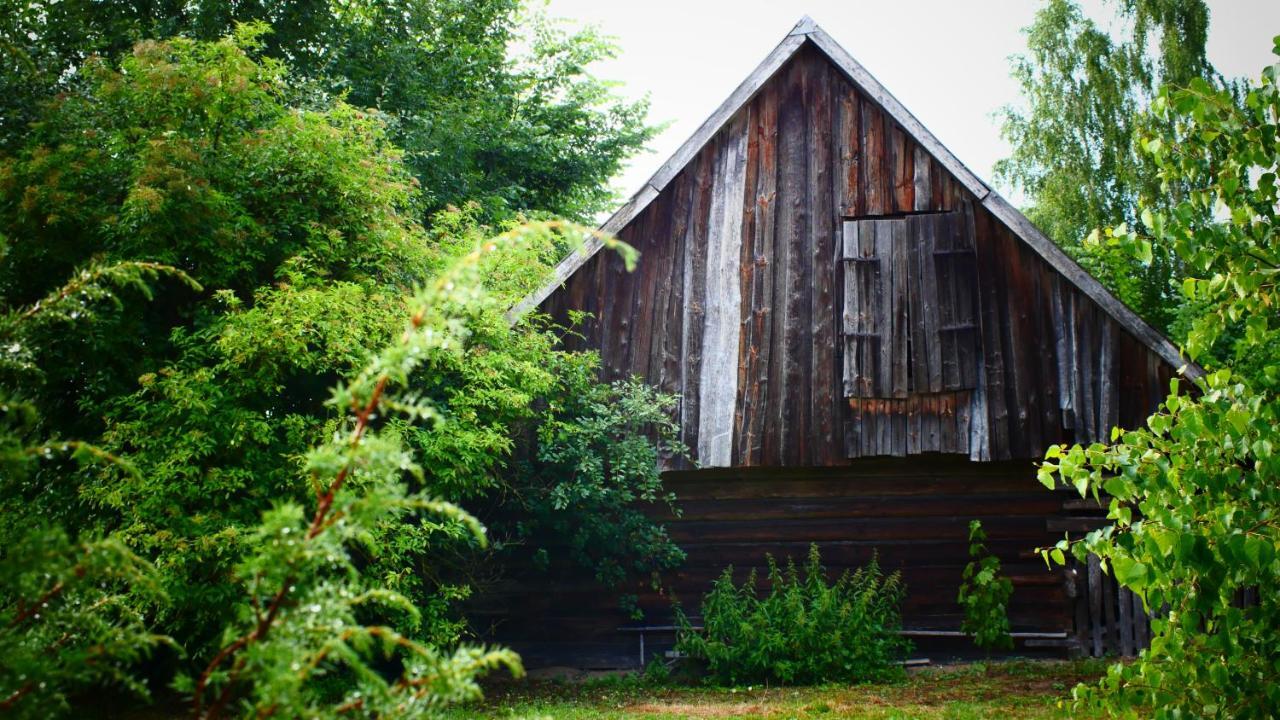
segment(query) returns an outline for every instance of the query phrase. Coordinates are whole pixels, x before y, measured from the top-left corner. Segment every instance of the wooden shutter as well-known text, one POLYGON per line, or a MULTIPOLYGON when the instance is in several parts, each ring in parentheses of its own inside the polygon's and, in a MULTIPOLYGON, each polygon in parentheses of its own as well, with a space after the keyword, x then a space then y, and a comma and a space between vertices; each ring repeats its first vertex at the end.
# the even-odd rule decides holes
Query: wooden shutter
POLYGON ((845 396, 852 398, 905 398, 911 395, 976 388, 978 352, 976 274, 972 224, 967 213, 949 212, 843 222, 843 260, 845 284, 843 315, 845 396))

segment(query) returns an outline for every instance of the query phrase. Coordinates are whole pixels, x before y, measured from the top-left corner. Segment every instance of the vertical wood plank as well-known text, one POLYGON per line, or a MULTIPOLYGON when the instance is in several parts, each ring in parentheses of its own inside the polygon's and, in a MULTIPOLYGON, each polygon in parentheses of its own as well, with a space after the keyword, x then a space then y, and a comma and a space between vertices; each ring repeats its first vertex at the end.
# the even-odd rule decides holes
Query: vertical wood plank
POLYGON ((701 372, 703 349, 702 345, 705 314, 704 306, 706 290, 706 239, 714 163, 714 147, 707 147, 698 157, 693 200, 685 243, 686 251, 683 283, 686 297, 685 312, 682 323, 682 340, 681 421, 683 441, 695 454, 699 448, 699 409, 701 372))
POLYGON ((1077 367, 1077 388, 1079 392, 1078 409, 1082 411, 1078 424, 1079 437, 1085 442, 1092 442, 1098 439, 1097 409, 1094 384, 1095 378, 1094 365, 1098 356, 1093 307, 1087 300, 1081 300, 1076 303, 1076 329, 1077 351, 1074 359, 1077 367))
POLYGON ((862 176, 862 123, 860 110, 862 102, 854 88, 840 75, 833 78, 838 90, 836 137, 840 168, 836 178, 836 198, 843 216, 856 216, 864 213, 860 203, 862 176))
POLYGON ((999 307, 1000 300, 997 286, 1000 282, 999 265, 995 255, 992 221, 986 211, 975 212, 975 245, 978 259, 977 272, 980 300, 979 312, 982 318, 982 352, 984 359, 984 380, 988 418, 988 442, 991 459, 1007 459, 1011 457, 1009 440, 1008 413, 1006 396, 999 307))
POLYGON ((687 248, 685 244, 692 204, 693 182, 687 173, 681 173, 674 182, 672 216, 668 241, 672 245, 671 258, 668 268, 671 274, 670 289, 666 306, 666 315, 661 332, 661 366, 658 372, 658 387, 665 393, 679 393, 680 340, 683 330, 681 324, 684 312, 684 278, 683 266, 687 248))
POLYGON ((807 184, 809 147, 804 98, 807 79, 805 57, 793 60, 786 77, 779 108, 779 178, 777 240, 779 251, 786 247, 785 257, 778 257, 782 281, 777 288, 781 299, 782 373, 780 416, 777 428, 783 464, 790 466, 805 464, 808 457, 810 405, 809 380, 811 346, 811 288, 809 279, 811 259, 808 243, 809 198, 807 184))
POLYGON ((1120 587, 1118 598, 1118 626, 1120 637, 1120 654, 1125 657, 1133 657, 1135 653, 1132 616, 1133 593, 1128 588, 1120 587))
POLYGON ((874 104, 864 100, 861 107, 863 160, 860 167, 863 193, 863 199, 860 206, 864 215, 882 215, 890 211, 891 189, 885 168, 885 121, 883 112, 874 104))
POLYGON ((751 290, 752 321, 752 347, 748 354, 752 365, 752 382, 744 403, 751 406, 743 436, 749 465, 765 464, 770 434, 766 434, 767 423, 770 418, 770 388, 774 293, 774 245, 776 222, 777 169, 777 111, 778 95, 775 83, 768 83, 758 98, 759 108, 756 131, 759 145, 759 167, 755 192, 755 220, 753 226, 753 282, 751 290))
POLYGON ((832 394, 839 394, 841 385, 837 380, 837 338, 834 288, 838 250, 835 246, 836 230, 832 205, 832 116, 828 65, 819 58, 808 87, 808 154, 807 193, 809 206, 808 243, 810 248, 811 312, 809 389, 811 418, 809 425, 812 438, 809 463, 829 466, 835 461, 837 445, 837 426, 836 404, 832 402, 832 394))
POLYGON ((890 168, 893 174, 894 211, 898 213, 912 212, 914 206, 914 162, 913 143, 908 140, 906 135, 897 123, 893 123, 889 135, 892 154, 890 168))
POLYGON ((1109 442, 1111 429, 1118 423, 1118 399, 1116 395, 1118 389, 1114 382, 1115 363, 1114 359, 1117 328, 1115 322, 1109 317, 1103 314, 1102 321, 1099 354, 1099 439, 1104 442, 1109 442))
POLYGON ((911 239, 907 233, 907 223, 901 220, 886 221, 891 228, 890 303, 891 314, 890 321, 891 395, 895 398, 906 398, 908 391, 908 343, 911 331, 908 313, 908 245, 911 239))
POLYGON ((917 212, 926 212, 933 209, 931 170, 932 166, 931 158, 923 148, 913 143, 914 147, 913 169, 914 179, 913 209, 917 212))
POLYGON ((916 216, 906 218, 907 246, 906 250, 908 257, 907 277, 909 308, 908 313, 910 329, 910 381, 907 388, 910 393, 929 392, 929 336, 930 324, 925 305, 926 266, 923 249, 926 223, 916 216))
POLYGON ((742 299, 740 306, 737 369, 738 376, 733 425, 732 456, 734 465, 750 467, 750 438, 747 429, 750 425, 750 417, 757 407, 751 401, 756 369, 754 365, 755 349, 757 340, 753 320, 755 275, 757 202, 756 197, 760 160, 759 107, 763 98, 757 97, 744 109, 746 125, 746 151, 742 229, 742 237, 738 264, 739 282, 742 299))
POLYGON ((941 385, 943 390, 954 390, 961 387, 958 349, 957 348, 958 328, 962 319, 958 314, 956 266, 954 259, 956 255, 959 226, 954 213, 932 215, 934 225, 935 251, 933 263, 937 278, 939 315, 939 341, 941 364, 941 385))
POLYGON ((880 260, 876 266, 877 286, 875 301, 875 329, 879 342, 878 372, 873 396, 882 398, 892 396, 894 391, 894 351, 893 334, 894 320, 893 267, 894 228, 897 223, 891 220, 882 220, 871 223, 875 233, 875 256, 880 260))
POLYGON ((737 366, 741 310, 740 270, 746 150, 746 123, 740 118, 726 129, 717 158, 716 176, 709 209, 705 290, 703 344, 699 405, 700 409, 698 455, 702 467, 724 467, 732 463, 733 432, 737 389, 737 366))
POLYGON ((1027 442, 1027 400, 1028 388, 1025 370, 1027 341, 1020 333, 1020 315, 1029 299, 1018 259, 1017 239, 999 222, 993 224, 996 230, 997 250, 1003 282, 999 283, 999 304, 1002 329, 1003 357, 1009 402, 1009 430, 1011 454, 1016 457, 1028 457, 1032 455, 1027 442))
POLYGON ((1103 634, 1104 624, 1102 607, 1104 591, 1102 586, 1103 580, 1099 558, 1091 553, 1087 560, 1087 570, 1089 594, 1090 630, 1093 657, 1100 657, 1104 655, 1105 649, 1103 642, 1103 634))

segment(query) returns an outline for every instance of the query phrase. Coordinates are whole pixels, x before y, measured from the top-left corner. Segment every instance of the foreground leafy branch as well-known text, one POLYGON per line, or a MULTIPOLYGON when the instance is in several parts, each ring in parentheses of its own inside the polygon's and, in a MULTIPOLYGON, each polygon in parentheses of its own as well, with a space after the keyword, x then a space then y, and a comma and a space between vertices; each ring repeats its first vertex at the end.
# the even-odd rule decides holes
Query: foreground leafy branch
POLYGON ((354 379, 335 388, 329 404, 346 410, 345 430, 307 455, 304 463, 316 492, 315 508, 309 515, 296 503, 281 503, 265 514, 250 543, 253 550, 237 567, 246 595, 219 651, 197 678, 183 678, 178 686, 191 692, 197 718, 220 718, 237 699, 246 715, 258 717, 330 716, 421 717, 444 705, 480 697, 476 676, 500 666, 520 675, 519 657, 507 650, 464 647, 447 656, 387 624, 364 621, 393 614, 408 618, 410 628, 419 621, 419 610, 404 596, 368 581, 358 568, 352 551, 377 556, 376 529, 385 523, 442 517, 467 529, 474 543, 485 544, 485 530, 476 519, 456 506, 410 491, 405 475, 422 478, 424 470, 402 444, 394 426, 381 425, 390 415, 432 423, 439 418, 434 406, 414 396, 409 380, 415 369, 439 353, 461 352, 467 342, 467 319, 492 309, 497 300, 483 290, 481 279, 486 256, 506 243, 519 243, 538 233, 565 231, 558 223, 524 227, 483 245, 413 296, 409 323, 397 342, 378 353, 354 379))
MULTIPOLYGON (((1095 553, 1118 581, 1141 596, 1153 617, 1151 646, 1135 664, 1113 666, 1099 689, 1078 688, 1077 699, 1127 716, 1153 712, 1155 717, 1266 718, 1280 705, 1280 525, 1280 324, 1276 261, 1280 254, 1277 178, 1280 173, 1280 88, 1276 85, 1280 64, 1268 67, 1241 107, 1229 92, 1195 80, 1187 89, 1166 91, 1155 104, 1165 131, 1144 143, 1167 186, 1192 188, 1170 212, 1145 211, 1142 218, 1152 241, 1171 249, 1186 262, 1190 276, 1181 290, 1203 309, 1187 337, 1186 352, 1197 361, 1226 355, 1232 362, 1195 380, 1197 393, 1187 394, 1176 379, 1165 402, 1141 430, 1112 432, 1112 444, 1050 448, 1039 477, 1050 488, 1065 482, 1084 496, 1107 497, 1109 526, 1043 551, 1047 559, 1063 564, 1069 551, 1080 559, 1095 553)), ((1112 235, 1133 246, 1145 240, 1127 231, 1112 235)))

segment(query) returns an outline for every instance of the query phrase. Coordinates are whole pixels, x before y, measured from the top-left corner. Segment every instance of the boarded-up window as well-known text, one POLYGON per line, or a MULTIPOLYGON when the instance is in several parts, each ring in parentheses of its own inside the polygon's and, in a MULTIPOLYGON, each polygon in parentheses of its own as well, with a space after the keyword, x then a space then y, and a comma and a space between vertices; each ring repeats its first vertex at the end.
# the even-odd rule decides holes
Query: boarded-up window
POLYGON ((965 212, 945 212, 843 222, 843 245, 845 292, 843 312, 845 396, 855 398, 904 398, 909 395, 975 388, 977 381, 978 345, 976 275, 972 222, 965 212))

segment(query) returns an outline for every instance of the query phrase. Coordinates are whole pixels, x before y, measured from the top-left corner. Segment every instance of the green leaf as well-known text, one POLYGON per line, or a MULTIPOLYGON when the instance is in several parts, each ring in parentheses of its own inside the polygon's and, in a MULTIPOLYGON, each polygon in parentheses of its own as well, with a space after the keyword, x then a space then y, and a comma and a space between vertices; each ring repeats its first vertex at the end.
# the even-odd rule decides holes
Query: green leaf
POLYGON ((1147 583, 1147 566, 1126 556, 1117 554, 1111 557, 1111 564, 1116 580, 1126 587, 1135 590, 1141 590, 1147 583))

